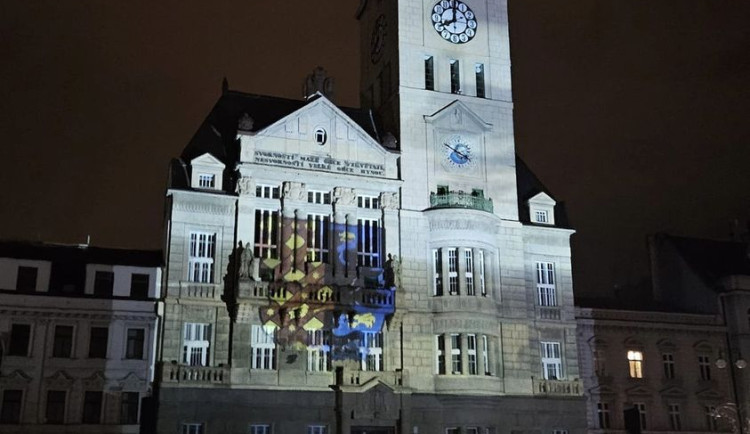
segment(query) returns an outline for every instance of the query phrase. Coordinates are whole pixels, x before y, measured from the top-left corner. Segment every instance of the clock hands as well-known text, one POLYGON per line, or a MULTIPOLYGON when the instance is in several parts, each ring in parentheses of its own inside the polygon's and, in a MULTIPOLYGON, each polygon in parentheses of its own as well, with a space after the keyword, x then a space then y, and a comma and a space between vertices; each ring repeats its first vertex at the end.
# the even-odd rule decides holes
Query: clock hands
POLYGON ((471 160, 470 159, 469 155, 451 146, 447 143, 443 143, 444 147, 445 146, 454 152, 463 159, 467 161, 471 160))

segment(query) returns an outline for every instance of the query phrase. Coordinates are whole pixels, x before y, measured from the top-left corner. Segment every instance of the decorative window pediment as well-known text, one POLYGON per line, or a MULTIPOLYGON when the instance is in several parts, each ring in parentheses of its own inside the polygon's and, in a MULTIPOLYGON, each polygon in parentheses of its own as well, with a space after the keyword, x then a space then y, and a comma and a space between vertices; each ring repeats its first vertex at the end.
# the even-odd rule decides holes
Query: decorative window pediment
POLYGON ((206 153, 191 160, 190 164, 191 168, 191 187, 196 189, 211 190, 223 190, 223 173, 225 166, 222 162, 210 154, 206 153))
POLYGON ((554 213, 554 209, 556 202, 553 198, 544 192, 540 192, 527 201, 529 212, 529 218, 532 223, 547 225, 555 225, 554 213))

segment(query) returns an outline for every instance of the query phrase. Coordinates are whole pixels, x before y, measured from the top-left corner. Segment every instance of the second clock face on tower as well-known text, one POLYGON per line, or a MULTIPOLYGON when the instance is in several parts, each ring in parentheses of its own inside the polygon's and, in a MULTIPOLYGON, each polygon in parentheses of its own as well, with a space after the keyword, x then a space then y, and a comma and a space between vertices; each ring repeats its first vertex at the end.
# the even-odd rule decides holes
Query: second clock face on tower
POLYGON ((459 135, 453 135, 444 139, 442 143, 444 154, 445 156, 444 165, 450 168, 459 169, 466 169, 475 166, 475 158, 471 143, 461 136, 459 135))
POLYGON ((455 44, 459 44, 468 42, 475 36, 477 27, 476 17, 471 9, 463 2, 459 0, 442 0, 434 5, 431 16, 434 28, 443 39, 455 44))

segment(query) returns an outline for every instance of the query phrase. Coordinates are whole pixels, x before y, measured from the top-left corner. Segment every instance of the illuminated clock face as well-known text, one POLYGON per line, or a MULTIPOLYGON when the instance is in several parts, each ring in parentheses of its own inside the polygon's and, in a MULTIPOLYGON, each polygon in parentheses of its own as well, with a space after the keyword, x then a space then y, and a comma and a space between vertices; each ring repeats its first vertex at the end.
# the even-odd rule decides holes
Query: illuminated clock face
POLYGON ((442 0, 434 5, 431 16, 434 28, 443 39, 455 44, 460 44, 468 42, 475 36, 477 27, 476 17, 471 9, 464 2, 457 0, 442 0))
POLYGON ((458 135, 453 135, 444 140, 442 145, 444 149, 447 166, 455 168, 464 168, 473 167, 475 162, 473 152, 470 144, 465 139, 458 135))
POLYGON ((380 15, 376 21, 371 37, 371 62, 374 64, 378 62, 382 56, 384 47, 387 27, 387 22, 384 15, 380 15))

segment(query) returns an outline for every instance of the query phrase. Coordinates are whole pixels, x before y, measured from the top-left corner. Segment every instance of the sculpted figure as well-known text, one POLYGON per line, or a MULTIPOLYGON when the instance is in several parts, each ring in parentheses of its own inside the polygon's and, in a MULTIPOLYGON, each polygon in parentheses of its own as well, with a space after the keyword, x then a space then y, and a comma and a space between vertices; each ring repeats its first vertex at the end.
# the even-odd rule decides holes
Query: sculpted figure
POLYGON ((341 187, 334 187, 334 200, 335 204, 340 205, 347 206, 351 206, 355 205, 356 199, 356 193, 353 188, 341 187))

